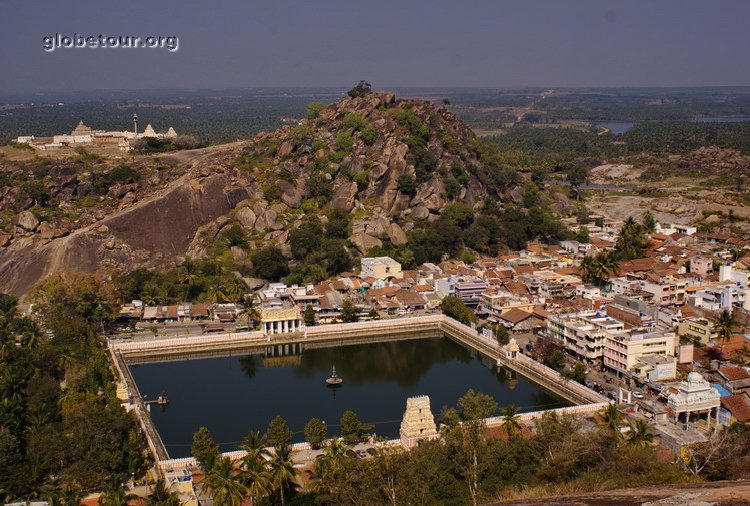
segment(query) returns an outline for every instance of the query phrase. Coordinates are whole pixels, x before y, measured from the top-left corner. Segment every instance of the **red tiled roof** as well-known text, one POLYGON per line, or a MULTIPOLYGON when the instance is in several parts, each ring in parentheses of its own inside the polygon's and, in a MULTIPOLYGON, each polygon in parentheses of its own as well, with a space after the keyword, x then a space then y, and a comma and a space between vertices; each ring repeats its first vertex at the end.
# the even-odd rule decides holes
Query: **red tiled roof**
POLYGON ((731 366, 726 366, 719 369, 719 373, 728 381, 734 381, 746 379, 750 379, 750 375, 744 368, 731 366))
POLYGON ((750 422, 750 399, 745 393, 740 395, 734 395, 727 397, 721 397, 721 403, 725 408, 731 412, 734 418, 741 422, 750 422))
POLYGON ((501 314, 499 317, 503 320, 507 321, 515 325, 516 324, 527 319, 532 316, 532 313, 527 312, 517 308, 515 308, 501 314))

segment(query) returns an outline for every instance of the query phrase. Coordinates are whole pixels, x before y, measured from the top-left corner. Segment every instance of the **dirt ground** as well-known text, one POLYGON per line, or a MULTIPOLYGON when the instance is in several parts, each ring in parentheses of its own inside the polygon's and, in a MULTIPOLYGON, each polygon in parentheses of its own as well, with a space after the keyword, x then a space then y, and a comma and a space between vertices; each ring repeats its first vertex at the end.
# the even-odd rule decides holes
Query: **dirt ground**
POLYGON ((500 502, 492 504, 567 506, 582 506, 586 505, 607 506, 677 506, 688 505, 695 506, 724 505, 729 506, 750 505, 750 481, 728 481, 723 482, 680 484, 617 490, 581 495, 500 502))

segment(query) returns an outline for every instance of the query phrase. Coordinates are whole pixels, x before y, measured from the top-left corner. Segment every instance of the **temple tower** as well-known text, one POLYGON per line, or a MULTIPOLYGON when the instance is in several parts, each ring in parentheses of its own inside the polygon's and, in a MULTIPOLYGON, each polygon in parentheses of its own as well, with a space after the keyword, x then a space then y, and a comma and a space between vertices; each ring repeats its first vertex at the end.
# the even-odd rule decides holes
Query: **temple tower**
POLYGON ((429 396, 419 396, 407 398, 407 406, 401 423, 400 434, 401 445, 407 449, 412 448, 419 445, 422 440, 436 439, 438 434, 433 415, 431 411, 429 396))

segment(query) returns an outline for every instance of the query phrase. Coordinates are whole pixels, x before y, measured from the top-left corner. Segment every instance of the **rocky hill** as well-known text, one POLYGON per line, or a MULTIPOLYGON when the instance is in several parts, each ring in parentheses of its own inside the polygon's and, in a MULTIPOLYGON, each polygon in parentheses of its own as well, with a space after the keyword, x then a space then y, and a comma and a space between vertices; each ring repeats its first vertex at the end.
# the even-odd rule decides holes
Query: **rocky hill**
MULTIPOLYGON (((526 206, 547 198, 536 193, 515 170, 504 165, 501 153, 481 141, 450 112, 430 102, 397 99, 393 93, 371 93, 358 97, 347 97, 328 107, 313 108, 305 121, 246 141, 169 154, 136 156, 125 162, 104 161, 83 155, 62 165, 43 160, 29 164, 1 163, 0 209, 0 291, 24 294, 45 274, 65 270, 110 272, 179 264, 188 259, 222 256, 239 270, 252 268, 251 253, 265 247, 276 246, 285 257, 293 258, 290 234, 307 220, 317 218, 324 224, 334 209, 349 217, 345 249, 353 255, 378 246, 391 248, 403 246, 417 230, 438 219, 450 203, 460 203, 471 209, 482 210, 488 195, 502 207, 504 201, 526 206), (241 239, 219 248, 216 243, 230 231, 241 239)), ((572 210, 563 197, 559 196, 556 211, 572 210)), ((493 244, 492 236, 474 243, 493 244)))

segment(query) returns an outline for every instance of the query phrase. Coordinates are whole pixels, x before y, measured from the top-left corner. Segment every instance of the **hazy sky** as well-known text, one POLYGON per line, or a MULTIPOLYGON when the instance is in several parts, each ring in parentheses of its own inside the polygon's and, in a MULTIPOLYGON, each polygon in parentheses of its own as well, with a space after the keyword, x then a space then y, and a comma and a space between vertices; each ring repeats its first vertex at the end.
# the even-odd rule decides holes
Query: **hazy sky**
POLYGON ((661 86, 750 85, 750 0, 673 0, 623 1, 589 0, 453 0, 303 0, 297 1, 197 0, 0 0, 0 91, 116 89, 343 86, 367 78, 376 88, 422 86, 504 87, 661 86), (59 49, 49 54, 42 49, 42 37, 55 34, 179 36, 179 51, 160 49, 59 49))

